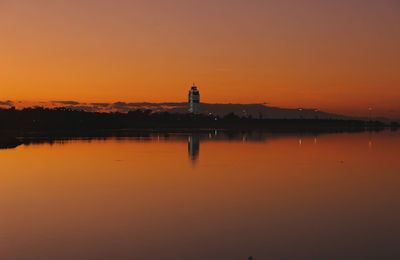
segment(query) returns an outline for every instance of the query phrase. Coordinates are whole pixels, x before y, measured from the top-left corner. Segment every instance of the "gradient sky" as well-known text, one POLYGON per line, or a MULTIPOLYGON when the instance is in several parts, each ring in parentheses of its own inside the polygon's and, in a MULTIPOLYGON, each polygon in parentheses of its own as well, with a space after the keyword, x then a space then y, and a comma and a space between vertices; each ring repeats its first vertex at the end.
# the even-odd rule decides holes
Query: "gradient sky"
POLYGON ((224 103, 253 103, 266 102, 274 106, 291 107, 312 107, 334 112, 361 115, 368 115, 368 107, 373 107, 374 114, 400 118, 400 2, 396 0, 291 0, 262 1, 258 0, 92 0, 73 1, 66 0, 0 0, 0 100, 74 100, 86 102, 143 101, 186 101, 188 88, 193 81, 200 86, 203 102, 224 103))

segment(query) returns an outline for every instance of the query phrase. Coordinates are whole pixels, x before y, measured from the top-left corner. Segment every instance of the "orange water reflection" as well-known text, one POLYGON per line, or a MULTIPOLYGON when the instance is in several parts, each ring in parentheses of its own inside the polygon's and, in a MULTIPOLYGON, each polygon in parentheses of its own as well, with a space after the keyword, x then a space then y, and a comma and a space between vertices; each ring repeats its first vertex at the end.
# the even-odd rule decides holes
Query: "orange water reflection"
POLYGON ((397 243, 400 239, 400 175, 399 161, 400 133, 385 133, 338 134, 317 136, 293 136, 268 138, 256 141, 248 137, 231 140, 192 136, 168 140, 163 138, 95 141, 74 141, 63 144, 22 146, 11 150, 0 150, 0 259, 210 259, 246 259, 250 254, 256 259, 393 259, 400 256, 397 243), (195 139, 199 140, 194 159, 190 153, 190 142, 195 139), (187 158, 191 158, 196 160, 195 165, 187 158))

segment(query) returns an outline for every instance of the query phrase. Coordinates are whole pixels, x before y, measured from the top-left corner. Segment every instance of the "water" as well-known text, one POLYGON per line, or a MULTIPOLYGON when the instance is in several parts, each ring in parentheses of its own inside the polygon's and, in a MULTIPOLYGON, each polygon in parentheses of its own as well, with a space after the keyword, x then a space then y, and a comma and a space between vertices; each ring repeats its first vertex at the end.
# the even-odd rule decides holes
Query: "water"
POLYGON ((243 135, 227 136, 211 132, 206 134, 155 136, 144 138, 96 140, 83 140, 27 145, 7 150, 0 150, 0 259, 72 259, 76 260, 105 259, 186 259, 246 260, 250 255, 256 259, 400 259, 400 164, 399 160, 400 132, 344 134, 331 134, 316 136, 243 135))

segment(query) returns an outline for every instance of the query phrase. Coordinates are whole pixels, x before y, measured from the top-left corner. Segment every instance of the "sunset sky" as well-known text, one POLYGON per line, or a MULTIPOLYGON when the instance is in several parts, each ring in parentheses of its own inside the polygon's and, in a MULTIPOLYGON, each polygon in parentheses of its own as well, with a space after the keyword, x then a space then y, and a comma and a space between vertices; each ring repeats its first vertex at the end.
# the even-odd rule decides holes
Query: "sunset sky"
POLYGON ((392 0, 177 0, 0 0, 0 100, 24 100, 28 101, 73 100, 84 102, 142 102, 186 101, 188 88, 194 81, 200 88, 203 102, 216 103, 267 103, 274 106, 287 107, 312 107, 332 112, 356 115, 366 115, 370 106, 374 114, 400 119, 400 1, 392 0))

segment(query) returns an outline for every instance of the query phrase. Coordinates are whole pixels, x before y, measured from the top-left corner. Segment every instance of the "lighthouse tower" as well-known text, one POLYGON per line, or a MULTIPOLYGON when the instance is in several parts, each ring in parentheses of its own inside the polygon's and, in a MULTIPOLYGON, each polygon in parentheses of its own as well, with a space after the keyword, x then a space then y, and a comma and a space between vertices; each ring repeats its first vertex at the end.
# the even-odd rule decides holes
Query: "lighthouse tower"
POLYGON ((189 112, 195 114, 199 114, 200 112, 200 93, 197 87, 194 83, 193 85, 189 91, 189 112))

